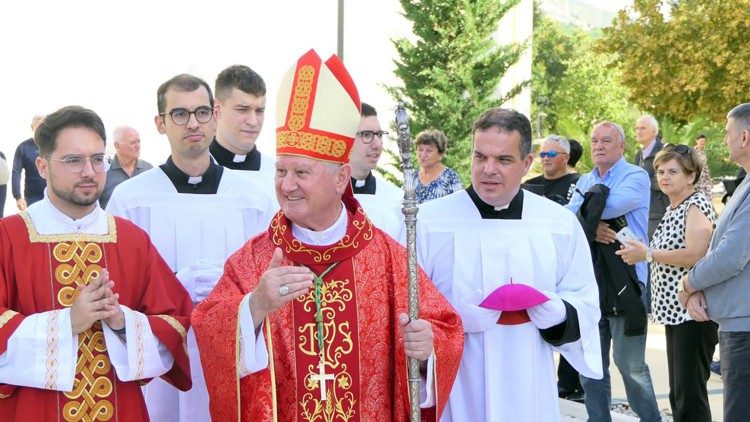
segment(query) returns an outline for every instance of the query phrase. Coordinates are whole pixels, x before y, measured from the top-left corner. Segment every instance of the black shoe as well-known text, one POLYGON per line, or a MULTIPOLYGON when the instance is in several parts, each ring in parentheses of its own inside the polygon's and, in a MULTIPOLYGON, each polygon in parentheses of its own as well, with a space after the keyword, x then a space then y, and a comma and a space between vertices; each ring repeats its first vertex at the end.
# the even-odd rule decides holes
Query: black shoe
POLYGON ((584 403, 584 392, 580 390, 576 390, 571 392, 570 392, 564 396, 561 396, 561 398, 579 403, 584 403))

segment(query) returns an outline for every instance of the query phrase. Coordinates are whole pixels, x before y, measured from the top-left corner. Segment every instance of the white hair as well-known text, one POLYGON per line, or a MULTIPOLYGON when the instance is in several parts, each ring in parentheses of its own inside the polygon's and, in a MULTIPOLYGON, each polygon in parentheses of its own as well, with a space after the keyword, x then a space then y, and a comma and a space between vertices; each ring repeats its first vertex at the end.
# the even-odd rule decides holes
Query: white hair
POLYGON ((115 128, 112 134, 113 141, 115 144, 119 144, 121 142, 122 138, 127 131, 131 130, 137 132, 134 128, 127 126, 117 126, 119 127, 115 128))
POLYGON ((564 152, 569 155, 570 151, 570 144, 567 139, 559 135, 548 135, 544 140, 543 144, 554 144, 558 145, 563 148, 564 152))
POLYGON ((637 120, 643 120, 649 124, 654 130, 657 134, 659 131, 659 124, 655 117, 651 115, 645 114, 647 115, 643 115, 637 120))

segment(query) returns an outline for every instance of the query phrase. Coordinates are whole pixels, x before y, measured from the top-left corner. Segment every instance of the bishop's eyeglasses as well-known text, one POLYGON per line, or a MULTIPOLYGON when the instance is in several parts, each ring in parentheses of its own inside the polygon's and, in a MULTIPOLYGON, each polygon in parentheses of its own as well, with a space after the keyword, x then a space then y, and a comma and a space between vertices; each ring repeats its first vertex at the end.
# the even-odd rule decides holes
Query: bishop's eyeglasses
POLYGON ((104 154, 97 154, 90 157, 86 157, 81 155, 70 155, 60 159, 56 159, 49 157, 44 157, 49 161, 54 161, 63 163, 63 167, 70 173, 81 173, 85 167, 87 162, 90 161, 94 171, 100 173, 107 172, 110 167, 110 158, 104 154))
POLYGON ((186 125, 189 121, 191 115, 195 115, 196 120, 200 123, 208 123, 213 117, 213 107, 201 106, 192 111, 182 108, 175 108, 168 112, 158 114, 163 117, 169 115, 173 123, 178 126, 186 125))
POLYGON ((372 142, 375 136, 376 136, 382 140, 383 136, 387 136, 389 132, 380 130, 380 131, 363 130, 356 133, 356 136, 361 138, 364 144, 368 144, 372 142))

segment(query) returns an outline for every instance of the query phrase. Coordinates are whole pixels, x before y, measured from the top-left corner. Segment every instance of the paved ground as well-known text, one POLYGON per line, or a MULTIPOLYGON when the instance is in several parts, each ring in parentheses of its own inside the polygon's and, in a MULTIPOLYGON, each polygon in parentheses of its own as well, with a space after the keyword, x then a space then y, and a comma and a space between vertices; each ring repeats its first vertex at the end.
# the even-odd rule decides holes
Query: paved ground
MULTIPOLYGON (((663 414, 671 416, 668 394, 669 393, 666 352, 666 343, 664 335, 664 327, 660 325, 650 324, 647 339, 646 359, 650 369, 659 406, 663 414)), ((722 391, 723 385, 720 377, 712 374, 708 382, 709 399, 712 412, 712 420, 717 421, 723 421, 722 406, 722 391)), ((561 416, 564 421, 571 421, 586 420, 585 406, 561 400, 561 416)), ((627 401, 622 379, 613 363, 610 369, 612 383, 613 403, 627 401)), ((638 419, 619 415, 613 418, 613 421, 634 421, 638 419)), ((672 418, 665 418, 666 421, 672 418)))

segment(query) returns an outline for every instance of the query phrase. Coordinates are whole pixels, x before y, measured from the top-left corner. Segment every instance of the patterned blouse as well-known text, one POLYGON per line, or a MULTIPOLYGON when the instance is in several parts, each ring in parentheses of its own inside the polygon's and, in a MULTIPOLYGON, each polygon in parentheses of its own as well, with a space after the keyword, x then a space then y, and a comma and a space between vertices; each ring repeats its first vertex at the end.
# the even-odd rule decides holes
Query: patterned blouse
POLYGON ((696 190, 704 193, 709 200, 712 198, 712 188, 713 188, 706 156, 705 151, 697 149, 694 149, 697 157, 702 166, 701 173, 698 181, 696 185, 696 190))
MULTIPOLYGON (((656 324, 677 325, 692 319, 688 314, 686 309, 680 304, 677 298, 678 283, 683 276, 688 273, 690 267, 678 267, 656 262, 651 266, 651 285, 652 319, 656 324)), ((694 204, 711 222, 715 227, 716 215, 712 202, 701 192, 696 191, 675 208, 668 207, 652 238, 651 247, 655 250, 669 250, 682 249, 686 247, 685 236, 688 208, 694 204)))
POLYGON ((424 202, 442 197, 463 189, 459 175, 451 168, 445 167, 439 176, 427 185, 423 185, 420 181, 418 175, 418 171, 414 171, 413 175, 415 186, 415 192, 417 203, 420 204, 424 202))

